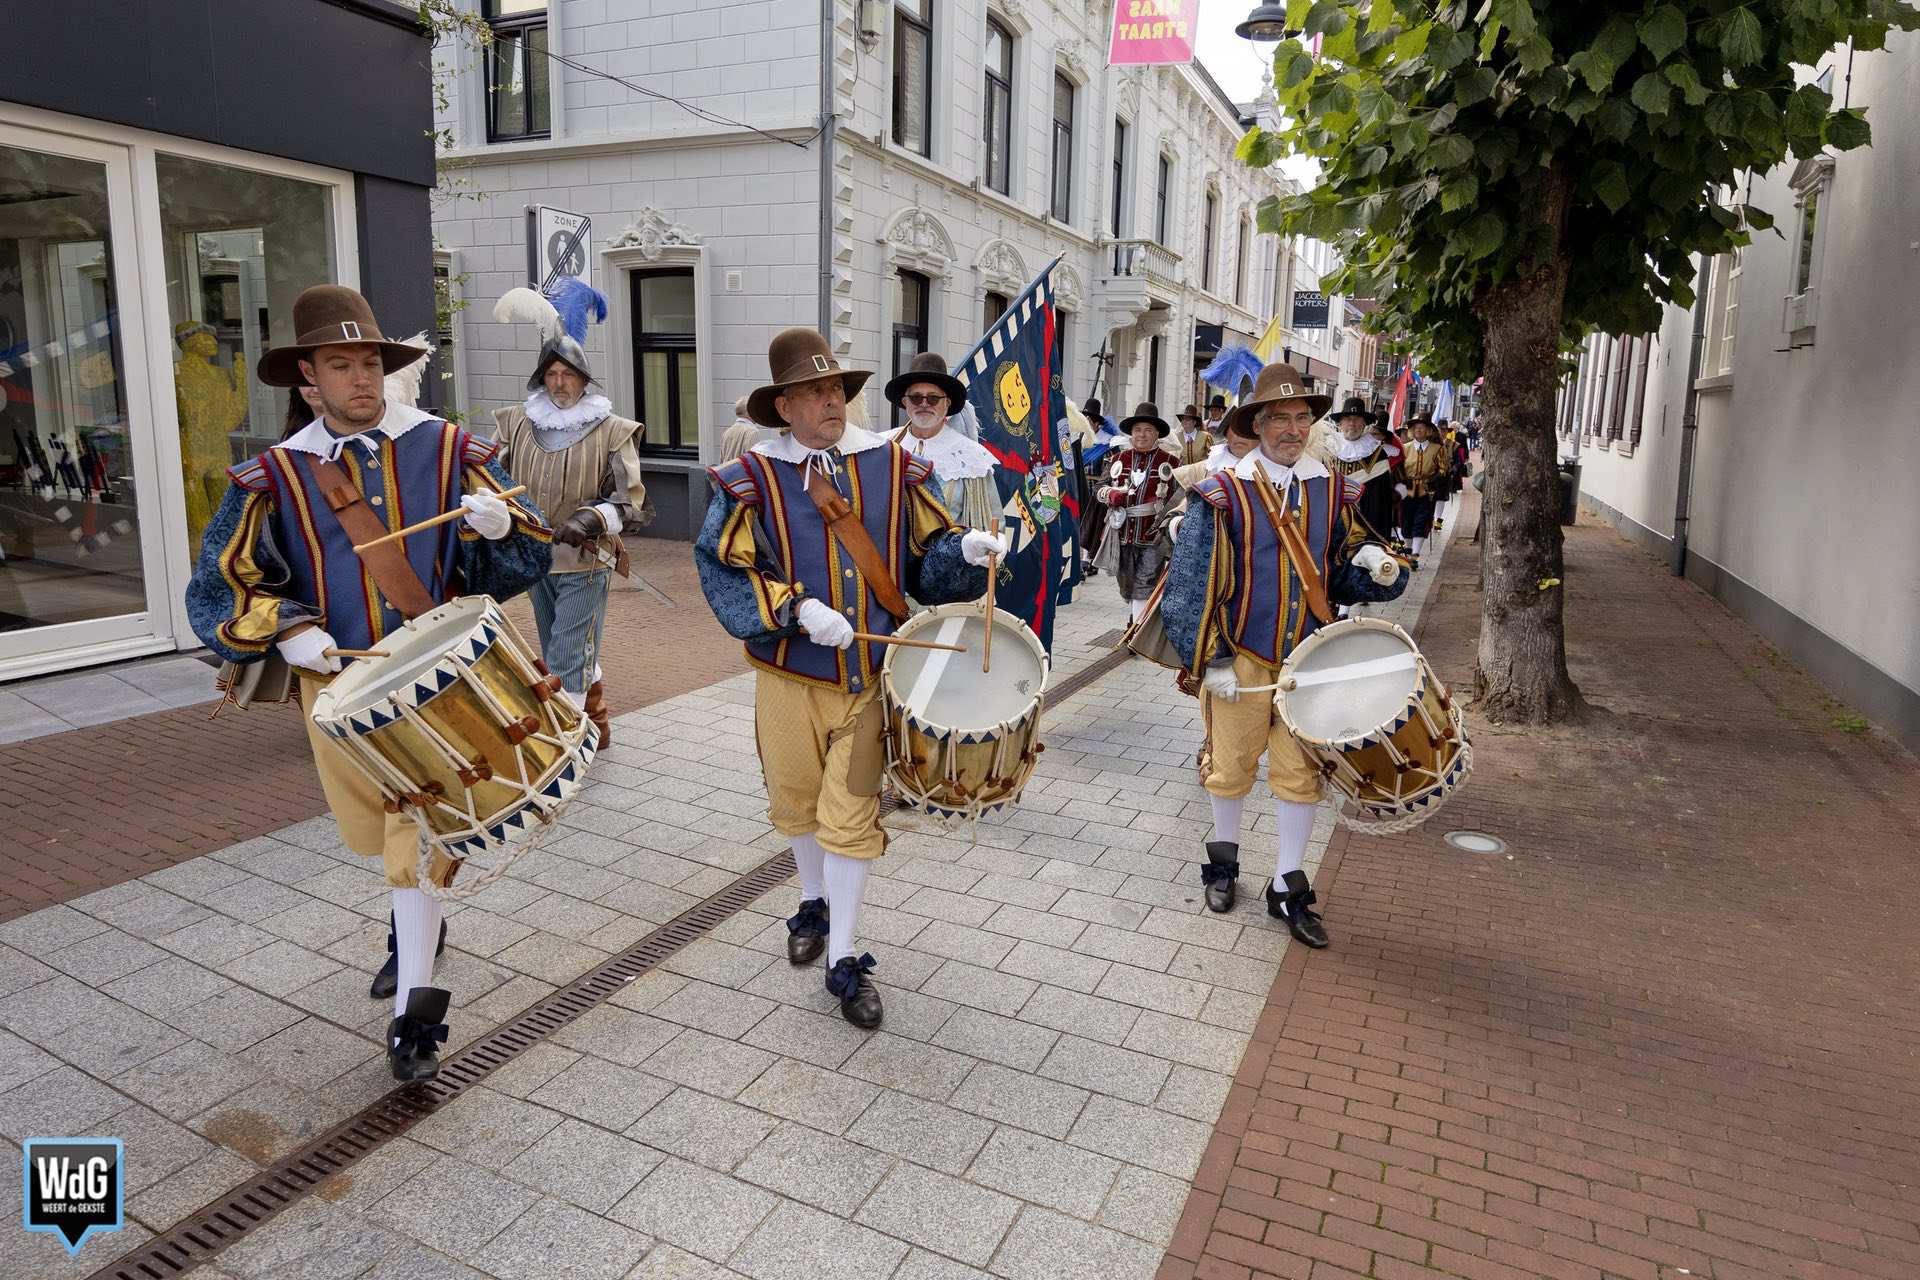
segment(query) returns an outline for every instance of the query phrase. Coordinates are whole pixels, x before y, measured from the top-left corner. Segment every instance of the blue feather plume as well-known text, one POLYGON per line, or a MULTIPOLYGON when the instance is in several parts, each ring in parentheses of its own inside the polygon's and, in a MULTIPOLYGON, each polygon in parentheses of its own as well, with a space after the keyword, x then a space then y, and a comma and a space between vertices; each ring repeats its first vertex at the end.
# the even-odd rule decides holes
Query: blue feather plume
POLYGON ((556 280, 546 291, 546 295, 559 315, 565 332, 577 342, 584 345, 588 324, 604 322, 608 313, 608 302, 605 296, 577 278, 569 276, 556 280))
POLYGON ((1236 396, 1240 393, 1243 382, 1255 382, 1265 363, 1248 347, 1236 344, 1222 348, 1211 363, 1202 372, 1202 379, 1209 385, 1236 396))

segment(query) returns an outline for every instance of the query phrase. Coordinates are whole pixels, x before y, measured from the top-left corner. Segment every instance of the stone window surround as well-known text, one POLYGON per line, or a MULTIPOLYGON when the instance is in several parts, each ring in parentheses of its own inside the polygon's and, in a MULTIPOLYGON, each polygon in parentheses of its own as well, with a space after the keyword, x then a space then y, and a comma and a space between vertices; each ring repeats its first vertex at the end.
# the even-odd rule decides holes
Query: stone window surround
POLYGON ((698 456, 703 466, 717 459, 720 434, 732 420, 730 411, 723 422, 717 416, 713 390, 713 364, 716 351, 712 338, 713 297, 706 251, 699 238, 656 209, 644 208, 600 249, 598 277, 608 300, 606 388, 615 405, 631 405, 637 420, 645 412, 638 402, 632 351, 633 329, 631 273, 673 267, 692 270, 695 314, 696 398, 700 414, 698 456))

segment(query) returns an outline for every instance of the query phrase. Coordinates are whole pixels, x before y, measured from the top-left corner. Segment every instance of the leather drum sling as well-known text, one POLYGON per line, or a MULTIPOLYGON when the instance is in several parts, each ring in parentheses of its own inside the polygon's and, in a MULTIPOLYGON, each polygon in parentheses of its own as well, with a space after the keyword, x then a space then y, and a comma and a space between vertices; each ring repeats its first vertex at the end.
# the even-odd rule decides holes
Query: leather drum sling
MULTIPOLYGON (((391 532, 381 518, 365 503, 364 498, 340 464, 302 453, 302 457, 330 509, 356 548, 391 532)), ((357 553, 386 601, 405 618, 411 620, 437 607, 438 602, 434 600, 407 559, 403 541, 387 541, 357 553)))
POLYGON ((858 516, 833 485, 816 469, 808 474, 807 493, 842 548, 849 554, 865 583, 882 606, 893 616, 896 623, 904 621, 910 614, 904 595, 858 516))
POLYGON ((1302 584, 1308 608, 1322 625, 1333 622, 1335 616, 1316 565, 1303 535, 1290 514, 1281 512, 1273 492, 1275 486, 1257 476, 1251 483, 1257 494, 1268 520, 1282 543, 1292 567, 1302 584))

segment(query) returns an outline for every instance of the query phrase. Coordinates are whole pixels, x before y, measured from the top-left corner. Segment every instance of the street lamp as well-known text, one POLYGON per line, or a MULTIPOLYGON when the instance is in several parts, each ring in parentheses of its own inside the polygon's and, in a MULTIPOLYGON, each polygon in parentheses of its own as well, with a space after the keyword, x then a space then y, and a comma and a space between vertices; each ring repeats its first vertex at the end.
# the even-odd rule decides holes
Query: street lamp
POLYGON ((1258 44, 1275 44, 1282 40, 1293 38, 1301 34, 1299 30, 1288 27, 1286 20, 1286 7, 1284 3, 1261 3, 1252 9, 1245 20, 1235 27, 1236 35, 1258 44))

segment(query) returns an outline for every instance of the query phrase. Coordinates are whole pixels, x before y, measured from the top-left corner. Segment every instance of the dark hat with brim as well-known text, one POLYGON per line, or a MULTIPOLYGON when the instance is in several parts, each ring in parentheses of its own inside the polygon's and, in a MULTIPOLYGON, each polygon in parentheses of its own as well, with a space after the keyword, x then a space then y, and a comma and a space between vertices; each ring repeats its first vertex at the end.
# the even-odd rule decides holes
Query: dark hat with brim
POLYGON ((1303 378, 1291 365, 1274 363, 1264 367, 1256 379, 1252 392, 1230 415, 1231 420, 1242 422, 1241 435, 1251 434, 1255 417, 1261 407, 1268 404, 1297 399, 1308 402, 1315 420, 1325 416, 1332 403, 1332 396, 1312 391, 1303 378))
POLYGON ((543 388, 545 374, 554 362, 562 363, 572 368, 590 383, 596 380, 589 364, 588 358, 581 345, 569 335, 561 334, 546 341, 542 347, 527 385, 529 392, 543 388))
POLYGON ((1189 403, 1177 416, 1180 421, 1191 420, 1195 422, 1201 421, 1202 415, 1198 405, 1189 403))
POLYGON ((916 384, 929 384, 937 387, 945 394, 949 402, 948 414, 957 413, 967 400, 967 390, 963 384, 949 373, 943 359, 934 352, 922 352, 913 358, 907 371, 890 380, 885 387, 885 397, 889 403, 904 408, 903 399, 909 389, 916 384))
POLYGON ((1217 408, 1223 409, 1227 408, 1225 399, 1223 395, 1216 394, 1210 398, 1207 408, 1210 410, 1217 408))
POLYGON ((1121 432, 1130 434, 1135 424, 1144 423, 1154 425, 1160 438, 1164 438, 1171 432, 1171 426, 1160 416, 1156 405, 1150 402, 1140 402, 1132 415, 1121 421, 1117 426, 1121 432))
POLYGON ((1438 428, 1431 418, 1424 414, 1416 412, 1409 417, 1403 424, 1403 428, 1410 431, 1415 425, 1424 425, 1437 432, 1438 428))
POLYGON ((1353 397, 1346 400, 1338 412, 1332 415, 1336 422, 1347 417, 1360 417, 1370 425, 1376 420, 1376 415, 1371 412, 1362 398, 1353 397))
POLYGON ((293 302, 293 327, 297 337, 292 344, 267 350, 257 362, 256 377, 266 385, 293 389, 308 384, 298 365, 302 359, 310 359, 315 350, 329 346, 374 345, 379 351, 384 372, 389 375, 429 355, 426 349, 385 339, 365 298, 356 289, 325 283, 307 288, 293 302))
POLYGON ((791 425, 777 413, 776 403, 778 396, 788 388, 831 378, 840 378, 846 397, 850 400, 859 393, 871 376, 870 371, 844 370, 833 357, 827 340, 818 330, 801 327, 784 330, 773 339, 768 354, 771 382, 752 391, 748 399, 748 416, 760 425, 780 430, 788 429, 791 425))

